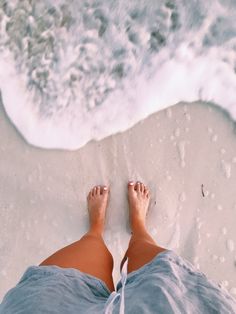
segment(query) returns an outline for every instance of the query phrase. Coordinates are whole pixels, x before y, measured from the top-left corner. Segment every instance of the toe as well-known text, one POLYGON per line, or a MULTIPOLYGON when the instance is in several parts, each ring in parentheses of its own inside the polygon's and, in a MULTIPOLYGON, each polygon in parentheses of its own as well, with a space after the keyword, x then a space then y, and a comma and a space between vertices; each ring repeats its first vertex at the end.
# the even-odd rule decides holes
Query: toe
POLYGON ((139 193, 141 190, 141 186, 140 182, 137 182, 136 185, 136 189, 139 193))
POLYGON ((150 194, 150 193, 149 189, 145 186, 144 187, 144 195, 148 198, 150 194))
POLYGON ((100 186, 97 186, 96 189, 96 195, 100 195, 101 191, 101 190, 100 186))
POLYGON ((94 188, 90 191, 92 197, 95 196, 96 191, 96 187, 92 187, 94 188))
POLYGON ((140 183, 140 190, 143 194, 144 192, 145 187, 143 183, 140 183))
POLYGON ((103 186, 101 189, 101 194, 105 194, 108 193, 108 187, 107 186, 103 186))
POLYGON ((128 184, 128 190, 133 190, 134 188, 134 182, 133 181, 129 181, 128 184))

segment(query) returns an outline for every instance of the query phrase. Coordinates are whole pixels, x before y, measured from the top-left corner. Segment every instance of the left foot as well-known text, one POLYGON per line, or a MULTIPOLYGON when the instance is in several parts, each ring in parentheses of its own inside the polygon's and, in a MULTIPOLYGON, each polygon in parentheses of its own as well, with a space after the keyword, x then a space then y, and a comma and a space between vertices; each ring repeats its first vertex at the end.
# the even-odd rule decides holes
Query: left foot
POLYGON ((91 190, 88 195, 87 199, 88 203, 88 208, 90 220, 90 229, 95 231, 102 232, 104 228, 105 220, 105 215, 108 202, 109 189, 105 186, 96 186, 91 189, 91 190))

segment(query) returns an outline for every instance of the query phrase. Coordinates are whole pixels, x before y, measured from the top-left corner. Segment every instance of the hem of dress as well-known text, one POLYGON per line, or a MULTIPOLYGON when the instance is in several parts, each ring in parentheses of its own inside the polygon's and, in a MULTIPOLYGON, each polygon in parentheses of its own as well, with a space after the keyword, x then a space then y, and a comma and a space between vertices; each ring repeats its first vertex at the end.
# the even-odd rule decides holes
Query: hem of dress
POLYGON ((47 275, 54 274, 58 274, 58 271, 59 272, 65 276, 70 277, 75 277, 80 276, 83 280, 88 281, 100 288, 102 288, 105 293, 106 293, 108 297, 111 293, 111 292, 104 281, 103 280, 92 275, 81 271, 79 269, 73 268, 66 268, 55 265, 39 265, 41 266, 34 265, 30 265, 26 270, 18 283, 18 285, 24 282, 30 275, 36 271, 38 271, 42 274, 49 274, 47 275))

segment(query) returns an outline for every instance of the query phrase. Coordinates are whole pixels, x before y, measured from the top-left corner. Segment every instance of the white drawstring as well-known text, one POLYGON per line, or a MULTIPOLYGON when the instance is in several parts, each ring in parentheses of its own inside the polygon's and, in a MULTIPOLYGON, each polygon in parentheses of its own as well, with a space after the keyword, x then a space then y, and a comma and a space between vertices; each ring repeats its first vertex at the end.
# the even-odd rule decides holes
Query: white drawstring
POLYGON ((112 314, 113 310, 113 304, 115 300, 119 295, 120 297, 120 293, 115 292, 114 290, 109 297, 106 304, 107 307, 105 311, 105 314, 112 314))
POLYGON ((115 299, 119 296, 121 296, 121 301, 119 314, 124 314, 125 305, 124 302, 124 290, 127 278, 127 273, 128 257, 122 267, 121 274, 121 282, 122 286, 121 293, 114 291, 112 292, 107 301, 105 307, 106 307, 105 314, 112 314, 113 312, 114 303, 115 299))
POLYGON ((124 264, 121 271, 121 281, 122 285, 121 296, 120 313, 120 314, 124 314, 125 313, 124 311, 125 307, 124 300, 124 291, 127 278, 127 273, 128 261, 128 257, 124 264), (124 272, 123 270, 124 267, 124 272))

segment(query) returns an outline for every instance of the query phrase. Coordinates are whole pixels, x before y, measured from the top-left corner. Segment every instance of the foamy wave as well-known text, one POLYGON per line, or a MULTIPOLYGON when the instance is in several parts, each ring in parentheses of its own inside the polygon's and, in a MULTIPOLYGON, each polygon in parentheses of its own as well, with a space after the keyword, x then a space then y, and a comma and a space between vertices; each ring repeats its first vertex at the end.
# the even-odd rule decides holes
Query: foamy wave
POLYGON ((233 1, 183 1, 104 1, 73 1, 69 4, 65 1, 0 1, 0 85, 4 106, 10 118, 29 143, 46 148, 77 149, 92 139, 100 139, 117 132, 125 130, 152 113, 179 102, 201 100, 215 103, 225 108, 236 120, 236 6, 233 1))

